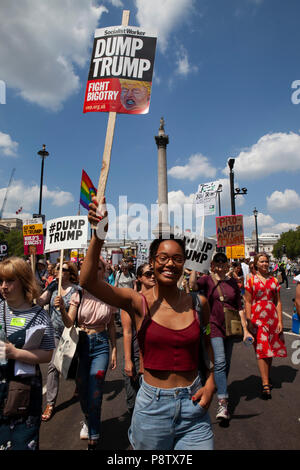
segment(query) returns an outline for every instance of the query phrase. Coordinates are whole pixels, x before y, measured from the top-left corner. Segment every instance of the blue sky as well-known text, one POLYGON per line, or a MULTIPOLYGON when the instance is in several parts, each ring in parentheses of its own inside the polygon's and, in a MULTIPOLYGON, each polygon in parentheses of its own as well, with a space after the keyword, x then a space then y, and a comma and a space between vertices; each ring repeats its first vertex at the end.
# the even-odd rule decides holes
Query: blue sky
MULTIPOLYGON (((254 228, 253 208, 258 208, 258 232, 281 232, 296 228, 300 219, 300 102, 300 33, 299 25, 300 5, 298 0, 194 0, 99 0, 2 0, 0 7, 0 79, 6 84, 6 103, 0 105, 0 208, 4 197, 12 169, 16 169, 3 217, 11 217, 22 206, 21 216, 27 218, 38 210, 41 163, 37 153, 45 143, 50 155, 45 162, 43 201, 42 211, 48 219, 76 214, 78 210, 81 173, 83 167, 97 187, 100 172, 108 115, 104 113, 83 114, 82 110, 95 29, 121 24, 123 9, 130 10, 130 25, 156 32, 158 36, 150 110, 146 115, 117 115, 106 195, 107 201, 116 208, 116 218, 112 224, 119 224, 120 239, 126 229, 126 217, 119 212, 119 196, 126 196, 132 212, 127 222, 132 222, 135 204, 143 204, 149 207, 157 202, 157 149, 154 138, 157 134, 162 115, 170 142, 167 149, 169 205, 191 203, 199 184, 219 179, 223 185, 221 199, 222 215, 230 215, 229 181, 227 159, 235 158, 235 186, 248 188, 247 196, 236 198, 236 213, 244 214, 245 234, 249 236, 254 228), (299 84, 294 90, 291 85, 298 80, 299 84)), ((215 218, 205 217, 205 235, 215 234, 215 218)), ((137 214, 136 222, 145 223, 146 214, 137 214)))

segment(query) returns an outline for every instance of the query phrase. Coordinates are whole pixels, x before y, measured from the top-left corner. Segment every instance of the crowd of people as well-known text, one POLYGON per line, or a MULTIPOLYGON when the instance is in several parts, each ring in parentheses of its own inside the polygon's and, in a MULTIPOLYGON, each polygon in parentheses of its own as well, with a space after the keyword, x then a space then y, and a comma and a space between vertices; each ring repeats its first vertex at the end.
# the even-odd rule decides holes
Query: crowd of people
MULTIPOLYGON (((35 274, 28 262, 13 256, 0 263, 0 323, 5 334, 0 343, 0 448, 14 450, 34 450, 39 448, 39 430, 42 421, 46 423, 53 417, 59 388, 60 374, 55 365, 55 354, 64 329, 76 325, 80 330, 77 349, 78 363, 74 393, 78 394, 83 417, 79 437, 88 441, 88 450, 96 450, 101 438, 101 410, 105 378, 108 368, 117 369, 116 324, 122 329, 124 357, 121 363, 128 412, 131 421, 127 436, 133 450, 213 450, 214 442, 211 420, 208 411, 213 395, 217 394, 216 418, 225 428, 231 419, 228 408, 228 375, 237 335, 244 341, 252 343, 261 379, 261 398, 268 401, 272 396, 271 366, 273 358, 287 357, 283 334, 282 309, 280 297, 280 284, 286 282, 279 264, 271 266, 267 253, 258 253, 254 259, 230 262, 224 253, 217 253, 213 256, 210 272, 202 273, 185 269, 185 248, 183 240, 155 238, 150 247, 149 260, 135 269, 132 258, 124 258, 118 266, 104 260, 101 254, 105 233, 97 230, 93 234, 85 259, 78 264, 63 260, 60 292, 58 286, 60 263, 52 264, 41 258, 37 261, 35 274), (39 364, 48 364, 46 406, 42 411, 42 378, 39 364), (226 318, 232 312, 237 315, 240 331, 228 334, 226 318), (29 329, 34 327, 40 331, 39 341, 29 349, 25 349, 29 329), (16 366, 31 370, 25 375, 16 375, 16 366)), ((98 202, 94 198, 89 214, 89 222, 100 224, 106 213, 99 214, 98 202)), ((300 278, 296 291, 296 307, 300 319, 300 278)))

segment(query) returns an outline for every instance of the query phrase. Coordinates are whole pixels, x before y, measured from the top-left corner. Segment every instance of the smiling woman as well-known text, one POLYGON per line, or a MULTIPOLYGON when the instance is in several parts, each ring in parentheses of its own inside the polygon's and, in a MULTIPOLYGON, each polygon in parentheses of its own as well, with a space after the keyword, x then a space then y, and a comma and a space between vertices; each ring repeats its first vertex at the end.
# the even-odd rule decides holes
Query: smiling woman
MULTIPOLYGON (((199 375, 199 358, 200 334, 205 332, 205 346, 212 360, 213 357, 208 332, 209 308, 205 298, 197 295, 194 303, 191 295, 179 290, 177 284, 182 274, 185 258, 185 249, 182 241, 173 239, 163 240, 154 240, 150 248, 149 265, 153 270, 157 283, 142 294, 131 289, 114 287, 96 278, 97 260, 104 242, 94 233, 81 270, 80 284, 96 297, 107 303, 127 311, 136 326, 138 340, 144 364, 144 374, 141 380, 141 385, 137 395, 129 433, 129 438, 133 448, 137 450, 192 450, 213 448, 213 435, 208 410, 215 388, 212 368, 208 370, 205 385, 199 375)), ((91 224, 99 223, 98 210, 105 217, 105 224, 107 215, 104 197, 99 210, 97 199, 93 198, 89 213, 89 220, 91 224)))

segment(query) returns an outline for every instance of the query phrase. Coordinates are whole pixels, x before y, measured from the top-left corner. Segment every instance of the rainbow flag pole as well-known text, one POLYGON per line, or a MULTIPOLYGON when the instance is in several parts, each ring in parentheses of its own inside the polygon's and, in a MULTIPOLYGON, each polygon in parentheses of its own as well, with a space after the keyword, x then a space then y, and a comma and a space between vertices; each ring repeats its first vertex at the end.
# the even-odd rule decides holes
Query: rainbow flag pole
POLYGON ((80 196, 80 203, 85 209, 89 210, 89 205, 92 201, 92 197, 96 195, 97 191, 88 175, 87 174, 83 169, 82 171, 81 187, 80 196))

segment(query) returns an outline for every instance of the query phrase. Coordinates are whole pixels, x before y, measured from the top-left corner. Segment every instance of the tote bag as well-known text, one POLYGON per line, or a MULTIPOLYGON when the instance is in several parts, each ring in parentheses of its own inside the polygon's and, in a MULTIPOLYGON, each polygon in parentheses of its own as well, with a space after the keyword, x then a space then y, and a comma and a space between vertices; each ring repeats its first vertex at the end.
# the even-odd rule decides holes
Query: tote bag
POLYGON ((75 355, 79 338, 79 328, 76 328, 74 325, 69 328, 65 327, 56 350, 54 360, 54 365, 56 369, 60 372, 65 379, 72 378, 68 375, 71 367, 72 360, 77 356, 75 355))

